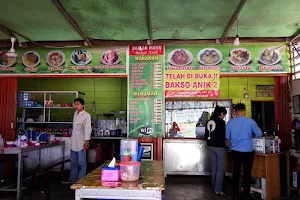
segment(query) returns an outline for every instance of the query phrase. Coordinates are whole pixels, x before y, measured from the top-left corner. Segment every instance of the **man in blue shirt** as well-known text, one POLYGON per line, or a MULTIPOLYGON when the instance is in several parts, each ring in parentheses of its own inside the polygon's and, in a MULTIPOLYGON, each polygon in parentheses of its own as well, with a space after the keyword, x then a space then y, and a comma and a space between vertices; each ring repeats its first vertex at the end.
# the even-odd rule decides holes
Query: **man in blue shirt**
POLYGON ((259 128, 254 120, 246 117, 246 105, 239 103, 234 107, 237 117, 229 121, 226 128, 226 139, 230 141, 231 145, 230 149, 232 150, 233 172, 232 182, 233 192, 233 199, 239 199, 239 180, 242 166, 243 166, 244 182, 244 186, 243 190, 245 199, 251 199, 250 195, 251 179, 251 174, 254 157, 253 144, 252 138, 253 134, 258 137, 262 136, 262 132, 260 128, 259 128))

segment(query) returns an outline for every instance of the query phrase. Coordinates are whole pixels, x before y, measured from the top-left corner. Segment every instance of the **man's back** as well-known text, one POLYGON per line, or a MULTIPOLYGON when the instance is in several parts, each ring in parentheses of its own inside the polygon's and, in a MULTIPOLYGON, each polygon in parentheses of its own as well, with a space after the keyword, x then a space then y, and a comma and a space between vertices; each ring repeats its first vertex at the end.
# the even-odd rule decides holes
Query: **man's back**
POLYGON ((231 140, 231 150, 233 150, 241 152, 252 152, 253 150, 253 144, 252 137, 253 133, 258 137, 262 135, 262 133, 260 129, 257 125, 255 121, 252 119, 240 116, 233 119, 228 122, 226 129, 226 138, 227 140, 231 140))

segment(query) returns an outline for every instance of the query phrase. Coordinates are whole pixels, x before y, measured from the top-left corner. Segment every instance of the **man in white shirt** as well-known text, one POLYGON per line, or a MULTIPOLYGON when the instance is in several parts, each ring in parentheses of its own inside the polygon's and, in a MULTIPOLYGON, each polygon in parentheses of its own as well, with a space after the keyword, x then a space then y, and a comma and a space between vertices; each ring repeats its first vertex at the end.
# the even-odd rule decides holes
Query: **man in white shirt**
POLYGON ((71 162, 71 166, 70 181, 72 182, 76 182, 81 179, 86 175, 87 166, 86 155, 86 150, 87 150, 89 146, 89 142, 91 135, 92 130, 91 127, 91 115, 84 110, 84 105, 85 103, 83 99, 79 98, 78 98, 74 100, 75 110, 76 108, 76 110, 74 114, 73 123, 73 129, 71 139, 71 157, 70 155, 71 162))

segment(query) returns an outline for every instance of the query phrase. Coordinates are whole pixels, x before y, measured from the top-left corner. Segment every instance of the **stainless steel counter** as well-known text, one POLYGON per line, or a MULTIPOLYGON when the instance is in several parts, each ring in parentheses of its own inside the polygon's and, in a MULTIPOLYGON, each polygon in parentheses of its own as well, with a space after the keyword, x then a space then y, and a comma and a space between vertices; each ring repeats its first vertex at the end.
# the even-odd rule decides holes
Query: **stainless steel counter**
POLYGON ((210 175, 211 171, 211 164, 209 152, 205 139, 198 139, 164 139, 163 144, 163 154, 165 173, 167 175, 206 175, 210 175))
MULTIPOLYGON (((16 147, 8 148, 0 148, 0 155, 2 154, 13 155, 17 155, 18 157, 18 163, 17 182, 17 188, 6 188, 0 189, 0 191, 11 191, 9 192, 16 191, 17 193, 17 198, 15 199, 19 200, 22 198, 22 194, 23 186, 22 188, 23 178, 23 156, 27 153, 33 152, 37 152, 37 159, 38 161, 37 166, 42 166, 42 161, 41 163, 42 158, 46 159, 44 155, 41 155, 41 151, 44 150, 57 147, 61 147, 61 156, 64 160, 65 156, 64 152, 65 150, 65 142, 56 142, 58 143, 44 144, 36 147, 20 148, 16 147)), ((50 161, 49 157, 48 159, 48 163, 50 161)))

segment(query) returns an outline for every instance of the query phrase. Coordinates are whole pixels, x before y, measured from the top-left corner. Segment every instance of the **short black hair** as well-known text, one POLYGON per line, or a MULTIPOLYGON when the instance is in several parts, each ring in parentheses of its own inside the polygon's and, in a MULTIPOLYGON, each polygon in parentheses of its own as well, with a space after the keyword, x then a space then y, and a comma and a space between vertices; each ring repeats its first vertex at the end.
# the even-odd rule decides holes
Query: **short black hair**
POLYGON ((211 117, 219 118, 217 117, 221 116, 222 112, 225 116, 227 113, 227 111, 225 107, 216 106, 213 112, 213 116, 211 117))
POLYGON ((236 104, 234 108, 236 112, 241 111, 245 111, 246 109, 246 108, 245 104, 241 103, 237 103, 239 104, 236 104))
POLYGON ((79 102, 83 105, 85 105, 85 101, 81 98, 77 98, 74 100, 74 104, 75 102, 79 102))

